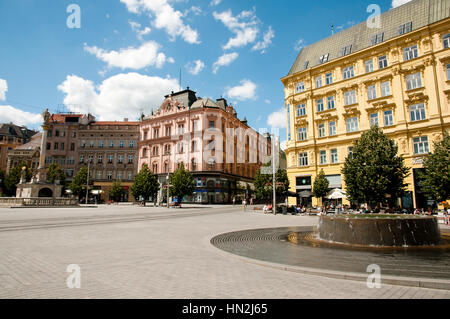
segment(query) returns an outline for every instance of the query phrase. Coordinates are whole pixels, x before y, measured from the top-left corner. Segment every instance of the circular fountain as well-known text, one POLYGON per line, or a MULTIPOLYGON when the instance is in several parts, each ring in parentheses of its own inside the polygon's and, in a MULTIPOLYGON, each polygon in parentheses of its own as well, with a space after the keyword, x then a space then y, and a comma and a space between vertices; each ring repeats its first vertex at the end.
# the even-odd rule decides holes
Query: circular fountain
POLYGON ((309 237, 319 242, 323 241, 331 244, 361 247, 412 247, 437 246, 441 244, 441 237, 438 225, 436 220, 433 216, 390 215, 369 214, 365 215, 343 215, 321 216, 317 230, 316 235, 309 237))

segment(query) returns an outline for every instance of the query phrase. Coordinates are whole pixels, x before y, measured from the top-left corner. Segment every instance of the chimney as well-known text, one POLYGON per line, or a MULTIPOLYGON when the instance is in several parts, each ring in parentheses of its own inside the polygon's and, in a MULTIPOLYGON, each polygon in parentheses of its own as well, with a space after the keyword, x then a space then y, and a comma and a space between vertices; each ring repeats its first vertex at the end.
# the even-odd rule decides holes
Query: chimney
POLYGON ((128 122, 128 118, 124 118, 124 122, 128 122))

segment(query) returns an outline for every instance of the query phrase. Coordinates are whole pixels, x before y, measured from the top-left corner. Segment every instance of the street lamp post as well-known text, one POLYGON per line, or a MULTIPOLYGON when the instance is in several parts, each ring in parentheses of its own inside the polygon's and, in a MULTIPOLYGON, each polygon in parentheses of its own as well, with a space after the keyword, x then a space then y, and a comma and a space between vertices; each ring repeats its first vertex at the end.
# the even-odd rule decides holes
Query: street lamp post
POLYGON ((170 184, 169 180, 170 176, 170 152, 168 151, 167 150, 166 154, 168 157, 168 162, 167 179, 167 207, 169 210, 169 192, 170 184))
POLYGON ((89 182, 90 168, 90 164, 91 160, 88 160, 88 169, 87 174, 86 191, 86 204, 88 204, 88 200, 89 188, 89 182))
POLYGON ((275 216, 276 214, 276 180, 275 161, 275 136, 276 135, 272 134, 273 137, 272 142, 272 164, 273 182, 273 212, 275 216))

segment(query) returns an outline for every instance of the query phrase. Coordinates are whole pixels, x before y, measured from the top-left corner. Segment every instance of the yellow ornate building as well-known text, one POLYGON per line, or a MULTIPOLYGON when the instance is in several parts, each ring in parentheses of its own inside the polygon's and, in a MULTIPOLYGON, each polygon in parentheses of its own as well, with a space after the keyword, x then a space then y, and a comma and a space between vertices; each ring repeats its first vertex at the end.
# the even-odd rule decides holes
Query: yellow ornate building
MULTIPOLYGON (((400 154, 404 156, 406 165, 411 168, 411 175, 407 178, 408 192, 400 200, 404 207, 425 207, 430 204, 420 189, 416 172, 422 168, 423 156, 433 150, 433 142, 442 138, 444 131, 450 128, 450 0, 416 0, 383 13, 380 17, 380 28, 375 28, 365 22, 324 39, 302 49, 288 75, 281 79, 285 89, 285 105, 288 117, 286 154, 291 191, 306 194, 311 190, 316 175, 322 168, 330 182, 330 188, 345 188, 341 174, 341 168, 346 158, 352 151, 353 142, 374 124, 378 124, 388 136, 396 141, 400 154)), ((317 204, 316 198, 309 197, 309 203, 317 204)), ((296 204, 296 198, 290 198, 290 204, 296 204)))

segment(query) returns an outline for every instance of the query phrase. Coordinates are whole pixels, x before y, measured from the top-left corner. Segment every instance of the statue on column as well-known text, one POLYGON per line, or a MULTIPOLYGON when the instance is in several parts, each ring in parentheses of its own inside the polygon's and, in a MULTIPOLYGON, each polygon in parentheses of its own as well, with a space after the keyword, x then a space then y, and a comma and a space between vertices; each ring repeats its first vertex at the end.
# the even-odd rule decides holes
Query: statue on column
POLYGON ((48 109, 48 108, 42 113, 43 121, 44 119, 44 124, 48 124, 50 119, 51 114, 50 113, 48 109))

